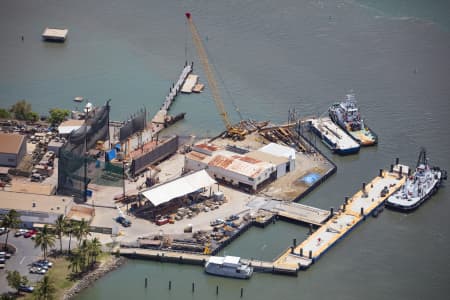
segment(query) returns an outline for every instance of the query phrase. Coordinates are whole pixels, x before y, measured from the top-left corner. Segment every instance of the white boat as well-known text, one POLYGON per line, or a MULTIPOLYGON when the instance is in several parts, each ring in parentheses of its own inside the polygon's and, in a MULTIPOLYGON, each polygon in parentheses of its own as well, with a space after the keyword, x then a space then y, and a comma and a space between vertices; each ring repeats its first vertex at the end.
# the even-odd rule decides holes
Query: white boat
POLYGON ((347 94, 345 101, 334 103, 328 110, 330 118, 343 129, 355 140, 363 146, 369 146, 377 144, 378 140, 377 136, 365 123, 360 114, 359 109, 356 103, 355 96, 354 94, 347 94))
POLYGON ((442 181, 447 179, 447 172, 437 167, 430 167, 426 154, 425 149, 422 149, 419 155, 416 171, 408 177, 403 186, 386 200, 386 206, 395 209, 403 211, 410 211, 415 209, 418 207, 435 193, 439 188, 442 181))
POLYGON ((321 118, 315 118, 310 120, 310 128, 316 135, 320 137, 324 144, 328 147, 334 152, 341 155, 345 155, 357 153, 360 149, 360 145, 355 141, 345 132, 328 117, 323 117, 321 118))
POLYGON ((211 274, 221 276, 243 279, 249 279, 253 273, 253 268, 250 266, 241 262, 240 257, 232 256, 218 257, 220 256, 211 256, 205 264, 205 272, 211 274))

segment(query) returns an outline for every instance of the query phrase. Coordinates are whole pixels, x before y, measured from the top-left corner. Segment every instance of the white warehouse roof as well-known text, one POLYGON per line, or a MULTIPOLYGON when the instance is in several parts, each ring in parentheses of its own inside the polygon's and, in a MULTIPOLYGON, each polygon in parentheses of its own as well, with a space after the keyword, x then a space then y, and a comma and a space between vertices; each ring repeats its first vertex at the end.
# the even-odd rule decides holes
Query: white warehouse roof
POLYGON ((259 149, 257 150, 259 151, 274 155, 275 156, 279 156, 294 159, 295 161, 295 150, 289 147, 281 145, 275 143, 271 143, 267 145, 266 145, 259 149))
POLYGON ((196 191, 203 188, 210 186, 217 182, 209 176, 205 170, 200 170, 200 171, 181 177, 170 182, 162 184, 141 193, 147 199, 155 206, 168 202, 174 199, 188 194, 196 191))

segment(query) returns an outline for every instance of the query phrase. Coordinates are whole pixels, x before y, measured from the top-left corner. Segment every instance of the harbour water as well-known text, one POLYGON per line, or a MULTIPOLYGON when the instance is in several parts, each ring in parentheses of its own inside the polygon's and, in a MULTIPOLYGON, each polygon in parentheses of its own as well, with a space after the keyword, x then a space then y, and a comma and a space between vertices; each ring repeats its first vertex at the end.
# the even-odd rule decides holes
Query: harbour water
MULTIPOLYGON (((157 111, 173 81, 177 78, 186 60, 195 60, 194 71, 206 82, 183 18, 185 10, 191 12, 213 62, 230 116, 237 121, 236 105, 245 118, 284 122, 289 108, 295 108, 302 116, 319 115, 332 103, 353 89, 366 122, 380 137, 379 146, 362 149, 357 155, 342 157, 329 154, 338 167, 337 173, 304 199, 303 203, 326 209, 340 205, 346 196, 352 195, 366 182, 376 176, 380 168, 388 168, 397 156, 403 164, 415 165, 420 146, 425 146, 432 163, 450 171, 449 151, 450 79, 450 12, 448 1, 350 1, 317 0, 243 1, 164 1, 152 0, 46 1, 4 0, 0 5, 0 25, 2 36, 0 51, 0 107, 8 107, 19 99, 27 99, 40 114, 52 107, 74 109, 73 97, 82 96, 97 104, 112 98, 112 119, 123 120, 144 105, 151 115, 157 111), (47 27, 69 27, 68 39, 65 44, 43 43, 39 35, 47 27)), ((200 267, 140 261, 131 261, 121 269, 109 274, 76 298, 81 299, 157 298, 162 299, 237 299, 243 286, 245 299, 323 299, 330 296, 339 299, 433 299, 450 294, 450 221, 448 217, 450 193, 447 182, 434 197, 413 214, 403 214, 386 210, 376 219, 370 218, 320 259, 318 263, 295 278, 256 273, 249 281, 239 281, 205 275, 200 267), (144 277, 150 278, 148 290, 144 289, 144 277), (191 292, 191 283, 195 281, 195 293, 191 292), (168 290, 168 281, 172 281, 172 290, 168 290), (219 284, 219 295, 214 294, 219 284)), ((267 259, 277 255, 295 238, 300 243, 308 229, 280 222, 265 229, 251 229, 224 250, 228 254, 267 259)), ((207 89, 200 95, 179 95, 170 113, 187 112, 186 118, 168 131, 203 136, 217 134, 224 126, 207 89)), ((328 150, 317 141, 318 147, 328 150)))

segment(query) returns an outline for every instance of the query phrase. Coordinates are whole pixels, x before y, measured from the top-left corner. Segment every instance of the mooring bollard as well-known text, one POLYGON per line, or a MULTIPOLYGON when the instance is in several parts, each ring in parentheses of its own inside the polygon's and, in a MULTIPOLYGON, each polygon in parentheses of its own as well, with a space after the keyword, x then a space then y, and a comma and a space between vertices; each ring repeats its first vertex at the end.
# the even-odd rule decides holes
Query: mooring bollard
POLYGON ((295 237, 293 240, 293 246, 296 247, 297 241, 295 237))
POLYGON ((363 216, 364 214, 364 209, 362 206, 360 210, 360 215, 363 216))
POLYGON ((300 248, 300 256, 303 256, 303 248, 300 248))
POLYGON ((383 178, 383 169, 379 169, 379 177, 383 178))
POLYGON ((312 259, 312 250, 309 250, 309 259, 312 259))
POLYGON ((243 295, 243 288, 241 288, 240 298, 241 297, 242 299, 243 295))
POLYGON ((293 253, 294 249, 295 248, 291 246, 290 249, 290 253, 293 253))
POLYGON ((390 166, 390 170, 391 174, 393 171, 393 167, 394 167, 392 163, 390 166))
POLYGON ((395 161, 395 164, 398 165, 399 163, 399 158, 397 157, 395 161))
POLYGON ((171 289, 172 283, 173 282, 169 281, 169 287, 168 285, 169 289, 170 291, 171 289))
POLYGON ((362 188, 363 192, 366 192, 366 184, 364 181, 362 184, 362 188))

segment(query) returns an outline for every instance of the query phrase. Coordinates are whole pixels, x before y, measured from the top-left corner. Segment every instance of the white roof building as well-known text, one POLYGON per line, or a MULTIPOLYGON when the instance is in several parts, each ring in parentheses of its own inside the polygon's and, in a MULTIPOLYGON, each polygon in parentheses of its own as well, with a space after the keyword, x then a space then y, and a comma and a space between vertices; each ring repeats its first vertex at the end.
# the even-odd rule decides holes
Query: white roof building
POLYGON ((172 200, 194 192, 199 190, 211 186, 217 182, 209 176, 205 170, 200 170, 200 171, 181 177, 167 183, 162 184, 151 188, 141 193, 144 197, 150 201, 155 207, 168 202, 172 200))
POLYGON ((295 160, 295 151, 293 148, 281 145, 275 143, 271 143, 264 146, 257 151, 259 151, 274 155, 275 156, 285 157, 291 160, 295 160))

